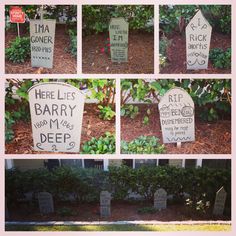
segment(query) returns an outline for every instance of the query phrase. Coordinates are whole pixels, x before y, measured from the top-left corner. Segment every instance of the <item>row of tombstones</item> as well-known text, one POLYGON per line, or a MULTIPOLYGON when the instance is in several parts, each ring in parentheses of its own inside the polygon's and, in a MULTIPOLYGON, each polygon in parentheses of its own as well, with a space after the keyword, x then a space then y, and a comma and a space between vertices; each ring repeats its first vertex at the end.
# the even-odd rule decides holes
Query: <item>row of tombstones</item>
MULTIPOLYGON (((38 197, 39 209, 41 214, 49 214, 54 212, 54 206, 52 194, 51 194, 47 192, 39 192, 38 197)), ((111 195, 112 194, 107 191, 102 191, 100 194, 100 213, 101 217, 107 217, 111 216, 111 199, 112 199, 111 195)), ((213 210, 213 214, 216 215, 223 215, 225 204, 227 194, 223 187, 221 187, 216 193, 215 201, 213 210)), ((167 193, 162 187, 155 192, 154 197, 154 208, 158 210, 166 209, 167 207, 167 193)), ((6 206, 6 219, 9 218, 9 214, 6 206)))

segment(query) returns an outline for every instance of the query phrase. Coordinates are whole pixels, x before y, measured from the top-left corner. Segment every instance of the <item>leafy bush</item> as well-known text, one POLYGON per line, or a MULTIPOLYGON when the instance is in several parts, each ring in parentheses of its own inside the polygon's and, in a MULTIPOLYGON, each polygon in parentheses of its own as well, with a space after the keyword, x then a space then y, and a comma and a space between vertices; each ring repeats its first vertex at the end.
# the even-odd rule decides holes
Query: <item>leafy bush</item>
POLYGON ((214 67, 217 68, 223 69, 227 69, 231 68, 231 48, 228 48, 225 52, 223 49, 219 48, 213 48, 215 49, 211 49, 209 54, 209 58, 212 62, 214 67))
POLYGON ((12 127, 15 123, 15 119, 13 118, 11 113, 7 111, 5 113, 5 140, 6 142, 10 142, 14 137, 14 130, 13 132, 12 127))
POLYGON ((121 153, 126 154, 157 154, 164 153, 165 151, 165 147, 159 143, 159 139, 157 137, 153 136, 141 136, 129 142, 123 141, 122 139, 121 144, 121 153))
POLYGON ((132 119, 133 119, 138 115, 139 111, 139 110, 138 106, 135 106, 130 104, 126 104, 121 107, 120 115, 123 116, 127 117, 127 116, 131 118, 132 119))
POLYGON ((77 31, 75 30, 70 29, 69 31, 70 43, 70 49, 69 47, 71 54, 75 57, 77 57, 77 31))
POLYGON ((82 145, 82 149, 81 153, 84 154, 111 154, 115 153, 115 136, 112 134, 108 132, 106 132, 105 135, 102 136, 98 138, 93 137, 91 140, 87 141, 82 145))
POLYGON ((59 209, 58 208, 57 213, 62 217, 72 216, 75 215, 75 212, 71 209, 67 207, 63 207, 59 209))
POLYGON ((158 210, 153 207, 143 207, 141 208, 140 208, 136 211, 140 214, 153 214, 157 212, 157 211, 158 210))
POLYGON ((159 45, 159 55, 160 67, 162 68, 166 66, 167 64, 167 49, 171 44, 171 40, 168 40, 168 38, 164 36, 162 37, 161 37, 159 45))
POLYGON ((99 111, 100 109, 100 115, 98 116, 104 120, 112 120, 116 113, 114 112, 110 106, 106 106, 98 105, 99 111))
POLYGON ((14 63, 24 63, 30 56, 30 38, 28 37, 23 37, 21 38, 17 36, 15 40, 11 42, 10 47, 6 48, 5 54, 7 59, 13 62, 14 63))
POLYGON ((149 5, 105 5, 98 6, 92 5, 86 5, 82 7, 83 21, 83 33, 88 34, 106 32, 108 31, 109 22, 112 17, 124 17, 129 23, 129 29, 134 30, 138 30, 153 31, 153 24, 150 23, 154 17, 154 10, 153 6, 149 5))

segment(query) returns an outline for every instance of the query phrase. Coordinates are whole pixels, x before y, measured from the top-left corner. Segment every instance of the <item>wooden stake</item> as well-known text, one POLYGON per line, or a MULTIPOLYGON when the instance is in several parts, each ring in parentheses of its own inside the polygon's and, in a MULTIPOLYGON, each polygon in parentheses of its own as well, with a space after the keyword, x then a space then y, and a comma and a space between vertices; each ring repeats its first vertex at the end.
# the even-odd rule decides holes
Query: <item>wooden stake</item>
POLYGON ((20 37, 20 30, 19 23, 17 23, 17 27, 18 37, 20 37))

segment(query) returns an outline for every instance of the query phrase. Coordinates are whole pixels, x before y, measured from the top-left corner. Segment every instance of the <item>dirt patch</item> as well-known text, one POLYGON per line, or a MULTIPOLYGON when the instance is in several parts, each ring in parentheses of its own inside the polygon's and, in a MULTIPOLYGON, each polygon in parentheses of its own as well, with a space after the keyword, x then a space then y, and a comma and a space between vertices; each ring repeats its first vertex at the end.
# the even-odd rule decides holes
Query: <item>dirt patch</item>
MULTIPOLYGON (((52 69, 42 68, 43 67, 37 68, 32 68, 30 59, 25 62, 26 63, 20 64, 16 64, 9 61, 5 60, 5 73, 10 74, 8 73, 15 74, 75 74, 77 71, 77 61, 75 57, 73 57, 71 53, 66 50, 69 48, 70 42, 69 35, 68 35, 66 27, 63 25, 57 25, 56 28, 55 37, 54 54, 54 58, 53 67, 52 69)), ((9 47, 10 41, 14 40, 17 34, 15 32, 8 30, 10 31, 6 31, 5 36, 5 48, 9 47)), ((30 36, 28 35, 21 35, 24 36, 30 36)))
MULTIPOLYGON (((85 104, 84 111, 82 127, 81 140, 81 146, 86 141, 87 141, 93 137, 98 137, 102 136, 106 132, 108 131, 114 134, 115 130, 115 123, 114 119, 111 121, 105 121, 99 118, 99 111, 96 106, 97 105, 91 104, 85 104)), ((39 152, 33 151, 33 142, 32 131, 30 122, 27 123, 22 121, 18 121, 13 127, 14 132, 16 137, 9 143, 5 144, 5 153, 8 154, 56 154, 58 153, 46 152, 39 152)))
POLYGON ((105 42, 107 38, 106 34, 91 35, 83 37, 82 63, 83 73, 89 74, 90 73, 106 73, 129 74, 127 73, 138 74, 143 73, 147 74, 154 73, 154 38, 153 34, 148 33, 144 33, 130 32, 129 36, 128 57, 128 63, 112 63, 110 57, 106 53, 102 53, 101 50, 105 46, 105 42))
MULTIPOLYGON (((167 51, 168 65, 160 70, 160 73, 167 74, 183 74, 187 73, 202 74, 229 74, 231 73, 231 69, 220 69, 214 68, 210 60, 209 61, 208 65, 208 69, 202 70, 187 70, 186 63, 186 40, 185 35, 180 35, 179 33, 175 33, 170 36, 168 36, 168 39, 171 40, 171 44, 167 51)), ((221 48, 225 50, 226 49, 230 47, 231 47, 231 39, 230 35, 224 35, 219 33, 213 32, 210 45, 210 49, 215 48, 221 48)))
MULTIPOLYGON (((175 144, 165 144, 166 152, 168 154, 231 154, 231 120, 220 120, 213 123, 203 122, 195 116, 195 142, 190 142, 182 143, 181 148, 177 148, 175 144)), ((159 115, 158 111, 157 104, 147 105, 138 105, 140 113, 133 119, 126 117, 121 117, 121 139, 126 141, 130 141, 142 135, 147 136, 155 136, 159 138, 161 143, 163 143, 159 115), (151 114, 149 120, 149 124, 144 126, 143 122, 143 118, 146 114, 146 110, 149 108, 151 110, 151 114)))
POLYGON ((74 204, 63 204, 55 206, 55 211, 57 212, 59 208, 66 207, 70 209, 73 216, 61 216, 57 213, 42 216, 37 209, 31 210, 25 206, 10 210, 10 216, 12 221, 48 221, 52 220, 61 221, 97 221, 104 220, 111 221, 142 220, 172 221, 199 220, 230 220, 230 216, 214 216, 211 214, 212 210, 211 208, 206 214, 198 214, 192 211, 184 205, 168 205, 167 209, 162 210, 152 214, 148 213, 142 214, 138 213, 139 208, 147 207, 151 207, 153 204, 146 202, 112 202, 111 211, 111 217, 105 218, 100 217, 99 204, 94 203, 74 204))

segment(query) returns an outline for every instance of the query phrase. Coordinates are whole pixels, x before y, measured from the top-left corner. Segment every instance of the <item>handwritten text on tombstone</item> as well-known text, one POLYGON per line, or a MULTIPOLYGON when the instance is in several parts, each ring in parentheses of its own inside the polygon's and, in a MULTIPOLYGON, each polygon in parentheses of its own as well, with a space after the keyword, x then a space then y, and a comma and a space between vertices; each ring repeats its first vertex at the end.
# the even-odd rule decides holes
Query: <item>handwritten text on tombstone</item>
POLYGON ((125 20, 124 18, 112 18, 110 22, 109 28, 110 42, 111 58, 112 62, 127 62, 128 60, 128 24, 125 20))
POLYGON ((55 37, 55 30, 56 20, 30 20, 30 32, 31 54, 31 63, 32 67, 37 67, 52 68, 53 66, 54 41, 55 37))
POLYGON ((186 91, 179 87, 175 87, 167 91, 160 101, 159 106, 160 119, 163 139, 163 143, 173 143, 191 141, 195 141, 195 136, 194 113, 194 104, 192 99, 186 91))
POLYGON ((201 11, 199 10, 189 23, 186 28, 186 41, 187 63, 187 69, 197 70, 198 69, 207 69, 208 66, 209 52, 211 36, 212 27, 204 17, 201 11))
POLYGON ((30 88, 29 93, 29 97, 32 128, 33 132, 34 148, 37 151, 68 152, 79 152, 81 131, 82 122, 84 105, 84 95, 76 88, 70 85, 63 83, 51 83, 40 83, 30 88))

